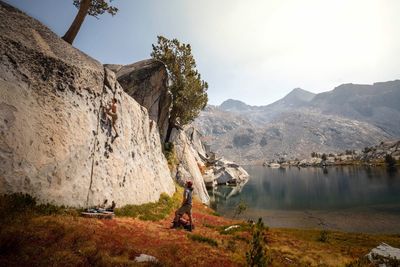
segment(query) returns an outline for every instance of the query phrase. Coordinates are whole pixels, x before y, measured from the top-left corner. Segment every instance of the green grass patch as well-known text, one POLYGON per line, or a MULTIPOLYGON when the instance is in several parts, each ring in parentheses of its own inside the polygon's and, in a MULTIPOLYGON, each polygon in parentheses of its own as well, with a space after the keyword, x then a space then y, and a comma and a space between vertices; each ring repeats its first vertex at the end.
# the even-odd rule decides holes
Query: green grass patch
POLYGON ((14 194, 0 195, 0 219, 10 217, 28 215, 26 214, 37 215, 67 215, 78 216, 80 212, 76 209, 63 206, 59 206, 51 204, 38 204, 36 199, 28 194, 18 193, 12 193, 14 194))
POLYGON ((233 240, 240 241, 247 243, 251 242, 250 241, 249 238, 245 237, 246 236, 237 235, 233 235, 232 238, 233 240))
POLYGON ((212 246, 217 247, 218 247, 218 242, 215 240, 211 238, 210 238, 195 234, 192 234, 188 235, 188 238, 192 240, 197 242, 206 243, 212 246))
POLYGON ((219 212, 214 211, 210 214, 217 217, 221 217, 221 214, 217 213, 219 212))
POLYGON ((181 190, 178 189, 172 197, 171 197, 164 193, 160 195, 160 199, 156 202, 151 203, 147 203, 140 205, 127 205, 123 207, 115 209, 116 216, 120 216, 137 218, 141 220, 150 221, 158 221, 163 219, 167 217, 174 209, 178 207, 181 201, 181 190))
POLYGON ((163 151, 164 155, 167 160, 168 164, 170 170, 174 169, 178 163, 179 162, 177 158, 176 153, 174 146, 174 144, 170 142, 166 142, 163 146, 163 151))

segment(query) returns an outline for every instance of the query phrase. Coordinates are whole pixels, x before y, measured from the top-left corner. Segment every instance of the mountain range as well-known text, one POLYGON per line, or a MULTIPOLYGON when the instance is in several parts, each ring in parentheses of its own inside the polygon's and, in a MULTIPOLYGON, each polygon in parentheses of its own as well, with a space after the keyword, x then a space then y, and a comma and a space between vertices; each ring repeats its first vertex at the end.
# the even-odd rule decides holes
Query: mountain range
POLYGON ((335 152, 350 149, 361 149, 367 146, 375 145, 380 142, 400 137, 400 80, 375 83, 371 85, 349 84, 343 84, 327 92, 315 94, 299 88, 294 89, 287 95, 281 99, 271 104, 263 106, 252 106, 238 100, 228 99, 218 106, 208 105, 193 124, 203 133, 203 138, 217 154, 222 155, 228 159, 237 161, 241 163, 257 163, 267 160, 283 157, 289 159, 309 157, 310 153, 314 151, 323 152, 335 152))

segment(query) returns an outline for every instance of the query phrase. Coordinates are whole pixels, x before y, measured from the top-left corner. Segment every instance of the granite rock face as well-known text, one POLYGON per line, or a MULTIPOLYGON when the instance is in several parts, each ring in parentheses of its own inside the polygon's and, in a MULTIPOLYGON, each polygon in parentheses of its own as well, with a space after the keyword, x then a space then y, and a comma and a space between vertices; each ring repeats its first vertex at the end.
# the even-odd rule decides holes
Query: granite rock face
POLYGON ((206 150, 203 143, 201 139, 202 137, 201 133, 194 127, 187 127, 187 128, 185 131, 186 135, 192 146, 195 151, 203 156, 206 156, 206 150))
POLYGON ((172 97, 168 90, 167 85, 168 77, 166 69, 163 63, 152 59, 148 59, 132 64, 123 66, 121 65, 104 65, 116 73, 118 81, 121 85, 126 93, 133 97, 139 104, 147 108, 150 118, 156 122, 158 126, 162 140, 164 141, 168 125, 169 111, 172 101, 172 97))
POLYGON ((63 41, 41 23, 8 5, 0 1, 0 179, 0 194, 18 192, 29 193, 40 201, 77 207, 96 205, 102 203, 104 199, 113 200, 120 206, 126 204, 138 204, 158 200, 161 193, 173 194, 175 188, 166 161, 162 153, 158 130, 154 127, 146 109, 138 104, 132 97, 125 93, 117 81, 113 72, 104 68, 101 64, 63 41), (115 133, 110 130, 110 125, 102 116, 102 108, 113 96, 117 99, 119 117, 116 123, 119 137, 114 139, 115 133))
POLYGON ((171 140, 175 147, 175 151, 179 164, 177 168, 176 177, 178 184, 184 185, 186 181, 191 180, 193 183, 194 190, 194 194, 198 196, 203 203, 208 204, 209 202, 209 197, 204 181, 202 174, 199 167, 203 163, 200 161, 196 151, 191 144, 185 132, 177 129, 173 129, 171 133, 171 140))

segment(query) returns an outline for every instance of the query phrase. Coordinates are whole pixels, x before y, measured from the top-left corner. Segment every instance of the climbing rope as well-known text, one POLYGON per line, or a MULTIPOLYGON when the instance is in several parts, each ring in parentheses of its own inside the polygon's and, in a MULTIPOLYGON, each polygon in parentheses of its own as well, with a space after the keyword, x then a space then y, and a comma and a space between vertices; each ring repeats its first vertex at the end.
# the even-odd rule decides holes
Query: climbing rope
MULTIPOLYGON (((93 178, 94 166, 94 162, 95 152, 97 148, 98 138, 100 122, 100 118, 102 113, 103 103, 103 96, 106 88, 105 87, 105 82, 103 82, 103 88, 100 99, 100 105, 98 110, 97 119, 96 133, 94 139, 93 149, 91 155, 92 159, 90 177, 90 182, 87 194, 86 205, 87 209, 88 208, 89 202, 90 193, 92 189, 93 178)), ((106 79, 105 77, 105 73, 104 75, 104 79, 106 79)))

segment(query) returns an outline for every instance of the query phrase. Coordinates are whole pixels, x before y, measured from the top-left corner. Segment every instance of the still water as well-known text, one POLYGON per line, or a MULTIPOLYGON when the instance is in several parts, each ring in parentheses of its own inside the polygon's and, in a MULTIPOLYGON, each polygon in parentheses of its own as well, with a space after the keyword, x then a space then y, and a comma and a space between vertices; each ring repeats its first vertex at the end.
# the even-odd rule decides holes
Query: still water
POLYGON ((250 179, 244 186, 235 188, 226 186, 219 187, 213 192, 209 192, 212 199, 212 206, 220 213, 226 216, 254 220, 261 216, 270 227, 320 228, 333 229, 348 231, 400 233, 400 171, 389 172, 384 168, 351 167, 309 168, 298 168, 294 167, 283 169, 275 169, 259 166, 246 166, 245 168, 250 175, 250 179), (245 203, 248 207, 242 214, 235 214, 235 209, 239 202, 245 203))

